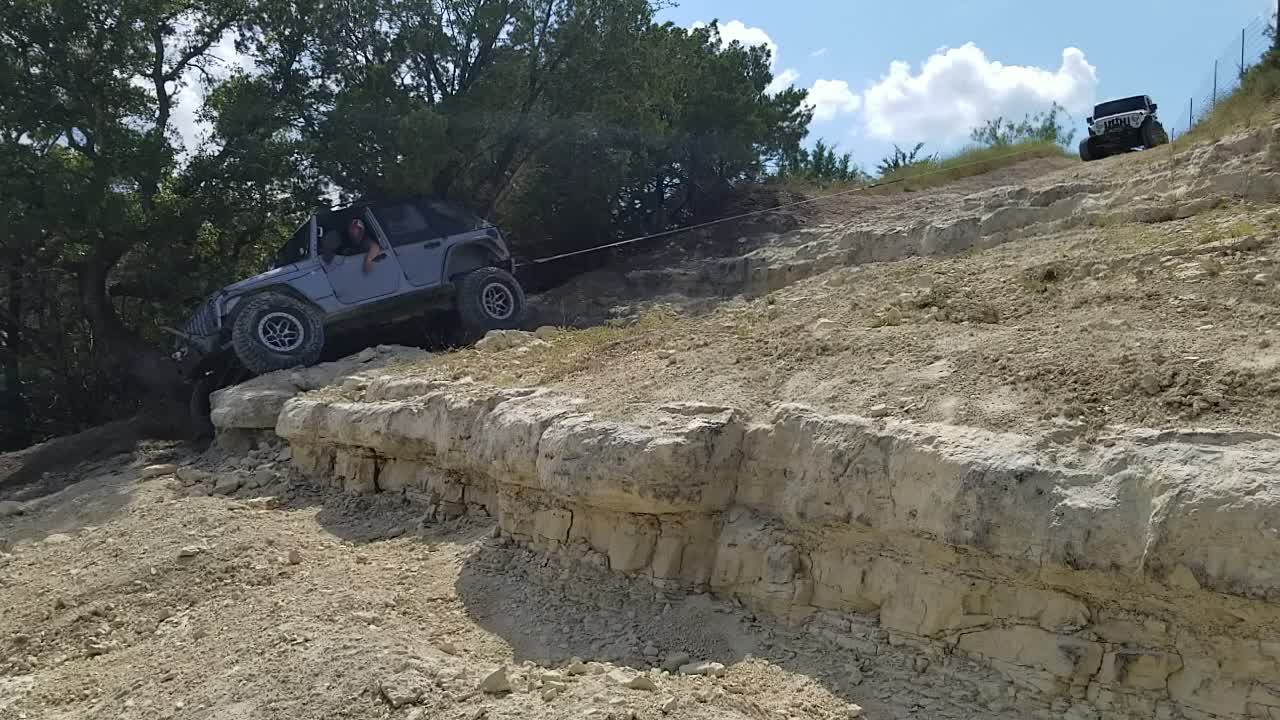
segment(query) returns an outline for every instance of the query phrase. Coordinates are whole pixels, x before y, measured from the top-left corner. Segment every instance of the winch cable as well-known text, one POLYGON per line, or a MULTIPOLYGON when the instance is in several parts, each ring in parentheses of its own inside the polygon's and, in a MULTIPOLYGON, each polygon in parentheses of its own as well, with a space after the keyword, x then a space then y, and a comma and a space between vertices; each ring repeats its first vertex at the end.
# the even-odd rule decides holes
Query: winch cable
POLYGON ((1019 150, 1008 153, 928 171, 901 178, 878 182, 809 199, 793 202, 770 208, 743 213, 697 224, 655 233, 518 263, 517 268, 539 265, 600 251, 698 230, 726 223, 763 215, 809 204, 817 203, 835 198, 895 185, 922 178, 953 172, 960 169, 1025 155, 1032 155, 1031 151, 1019 150))

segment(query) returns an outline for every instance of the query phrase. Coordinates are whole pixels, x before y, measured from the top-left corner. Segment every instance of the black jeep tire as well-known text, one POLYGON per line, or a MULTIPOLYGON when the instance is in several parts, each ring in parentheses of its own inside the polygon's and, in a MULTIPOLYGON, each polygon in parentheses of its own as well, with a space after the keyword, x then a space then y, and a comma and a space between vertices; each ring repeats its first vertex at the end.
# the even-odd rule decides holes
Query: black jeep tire
POLYGON ((1169 138, 1167 132, 1160 123, 1150 118, 1148 118, 1141 127, 1140 132, 1141 141, 1145 149, 1150 149, 1169 143, 1169 138))
POLYGON ((248 299, 237 315, 232 328, 232 347, 245 368, 256 375, 299 366, 309 366, 319 361, 325 340, 323 322, 318 312, 310 305, 293 297, 279 293, 265 293, 248 299))
POLYGON ((193 440, 198 442, 212 438, 216 432, 211 420, 211 394, 217 389, 214 378, 206 376, 195 380, 192 384, 188 410, 193 440))
POLYGON ((489 331, 503 329, 518 329, 521 325, 526 309, 526 300, 524 292, 518 281, 509 273, 499 268, 485 267, 463 275, 457 283, 456 303, 460 329, 466 342, 473 342, 481 338, 489 331))
POLYGON ((1092 145, 1090 138, 1086 138, 1079 143, 1079 156, 1083 162, 1089 162, 1096 159, 1095 150, 1092 145))
POLYGON ((1104 147, 1094 141, 1096 139, 1091 137, 1081 141, 1079 148, 1079 152, 1081 159, 1085 162, 1100 160, 1108 157, 1108 153, 1104 147))

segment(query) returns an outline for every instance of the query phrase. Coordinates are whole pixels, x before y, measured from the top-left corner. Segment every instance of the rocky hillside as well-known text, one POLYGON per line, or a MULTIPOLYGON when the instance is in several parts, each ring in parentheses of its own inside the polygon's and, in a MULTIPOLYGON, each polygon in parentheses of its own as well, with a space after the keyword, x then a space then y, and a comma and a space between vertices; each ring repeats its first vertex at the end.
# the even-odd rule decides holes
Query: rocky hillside
POLYGON ((537 298, 539 330, 493 334, 474 349, 436 355, 385 346, 336 364, 266 376, 214 396, 218 446, 201 457, 151 457, 97 468, 66 490, 55 477, 11 500, 0 562, 0 633, 8 633, 0 707, 35 717, 737 718, 1280 718, 1280 449, 1277 359, 1271 346, 1280 291, 1278 128, 1082 166, 1028 165, 919 193, 851 196, 802 217, 803 227, 641 256, 537 298))

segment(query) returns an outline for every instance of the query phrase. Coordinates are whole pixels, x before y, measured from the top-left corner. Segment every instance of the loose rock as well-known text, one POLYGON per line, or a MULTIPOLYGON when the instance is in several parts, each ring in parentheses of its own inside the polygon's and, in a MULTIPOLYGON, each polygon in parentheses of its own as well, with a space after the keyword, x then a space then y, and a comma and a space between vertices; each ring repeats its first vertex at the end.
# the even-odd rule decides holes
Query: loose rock
POLYGON ((689 664, 692 660, 688 653, 680 652, 676 652, 668 655, 663 661, 661 667, 669 672, 677 672, 683 666, 689 664))
POLYGON ((657 687, 653 680, 646 675, 640 674, 624 669, 617 669, 608 673, 607 677, 613 683, 629 689, 645 691, 656 691, 657 687))
POLYGON ((431 680, 416 670, 410 670, 396 674, 380 682, 379 689, 384 700, 394 708, 400 708, 407 705, 419 703, 432 688, 431 680))
POLYGON ((150 479, 175 474, 177 470, 177 466, 173 464, 158 464, 145 467, 142 471, 140 475, 142 479, 150 479))
POLYGON ((698 662, 683 665, 679 669, 679 673, 683 675, 702 675, 712 677, 722 677, 727 670, 723 664, 716 662, 698 662))
POLYGON ((225 475, 217 480, 214 485, 212 492, 215 495, 230 495, 239 490, 243 482, 241 478, 235 475, 225 475))
POLYGON ((511 686, 505 665, 493 671, 484 678, 479 685, 479 690, 487 694, 502 694, 511 692, 511 686))

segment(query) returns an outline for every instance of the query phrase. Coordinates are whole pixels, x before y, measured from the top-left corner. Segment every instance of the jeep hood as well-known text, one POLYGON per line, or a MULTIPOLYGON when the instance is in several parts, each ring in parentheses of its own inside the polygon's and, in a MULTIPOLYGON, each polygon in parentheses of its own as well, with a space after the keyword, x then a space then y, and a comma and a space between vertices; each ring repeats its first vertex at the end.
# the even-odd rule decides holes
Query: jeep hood
POLYGON ((273 284, 286 278, 297 270, 296 264, 291 264, 267 271, 224 287, 221 292, 234 296, 264 285, 273 284))

